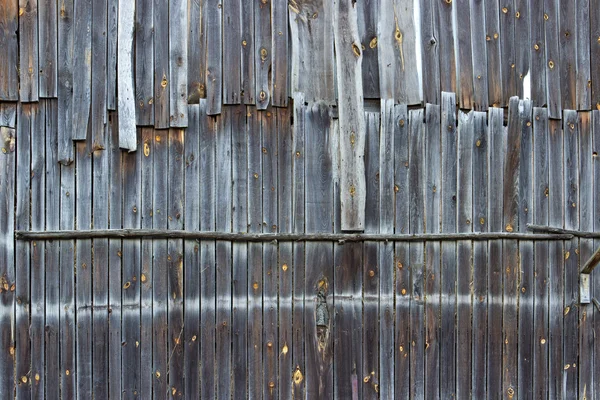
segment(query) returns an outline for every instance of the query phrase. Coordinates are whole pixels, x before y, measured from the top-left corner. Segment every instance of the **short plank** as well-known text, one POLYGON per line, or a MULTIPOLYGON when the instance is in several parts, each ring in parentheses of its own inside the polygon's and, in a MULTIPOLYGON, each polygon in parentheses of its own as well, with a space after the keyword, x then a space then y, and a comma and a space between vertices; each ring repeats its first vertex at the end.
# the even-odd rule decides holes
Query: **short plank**
MULTIPOLYGON (((461 11, 456 13, 457 22, 455 34, 457 38, 456 42, 458 46, 457 56, 460 61, 458 65, 459 80, 458 101, 459 107, 465 109, 472 109, 474 92, 472 48, 471 39, 471 12, 469 0, 455 0, 456 8, 461 11)), ((475 26, 480 21, 474 21, 475 26)))
MULTIPOLYGON (((135 68, 136 124, 153 126, 155 121, 154 114, 154 5, 154 1, 139 1, 137 5, 135 12, 136 31, 135 38, 135 68)), ((186 28, 182 21, 178 21, 180 27, 186 28)))
POLYGON ((560 65, 558 66, 560 71, 560 80, 562 100, 562 108, 573 110, 577 108, 577 63, 576 14, 576 3, 572 1, 561 0, 558 3, 560 10, 555 17, 559 19, 559 23, 558 40, 560 56, 560 65))
POLYGON ((435 6, 431 0, 420 0, 420 15, 422 63, 422 77, 423 99, 425 103, 439 104, 440 88, 440 65, 439 54, 438 31, 439 27, 437 11, 435 6))
MULTIPOLYGON (((201 98, 206 98, 205 72, 206 64, 206 34, 205 15, 204 10, 206 3, 199 0, 188 1, 187 35, 188 55, 187 61, 188 83, 188 104, 198 104, 201 98)), ((228 8, 227 1, 223 3, 226 11, 228 8)))
MULTIPOLYGON (((74 18, 73 33, 74 31, 72 54, 72 66, 73 78, 72 76, 73 107, 72 122, 73 140, 85 140, 87 137, 90 115, 91 93, 92 63, 92 12, 93 4, 91 0, 78 0, 74 2, 74 10, 73 14, 74 18)), ((119 74, 120 79, 123 76, 119 74)))
MULTIPOLYGON (((414 7, 412 2, 407 2, 400 0, 396 0, 393 5, 394 19, 394 52, 396 60, 395 98, 397 102, 403 103, 411 105, 421 103, 421 94, 420 96, 421 84, 418 78, 416 45, 417 37, 416 28, 413 16, 414 12, 414 7)), ((444 62, 443 58, 440 62, 444 62)))
POLYGON ((208 115, 221 114, 222 93, 222 4, 217 0, 211 0, 206 2, 203 10, 206 14, 206 68, 205 75, 207 104, 206 109, 208 115))
POLYGON ((17 103, 8 103, 4 102, 0 104, 0 127, 5 127, 15 129, 16 127, 17 103))
MULTIPOLYGON (((438 31, 439 39, 440 79, 441 91, 450 92, 457 92, 457 69, 456 56, 453 27, 453 2, 443 1, 437 2, 436 10, 439 20, 439 26, 438 31)), ((497 20, 497 2, 496 4, 496 22, 497 20)), ((395 14, 399 11, 395 9, 395 14)), ((495 31, 499 32, 499 28, 495 31)))
MULTIPOLYGON (((600 7, 590 7, 590 12, 589 16, 590 20, 590 35, 591 39, 590 46, 590 65, 597 65, 600 60, 600 43, 597 39, 600 35, 600 7)), ((600 103, 600 69, 596 68, 591 68, 591 87, 592 87, 590 104, 592 108, 597 110, 600 103)))
POLYGON ((241 58, 242 67, 241 74, 241 88, 240 95, 244 104, 251 105, 255 105, 255 74, 254 70, 255 66, 255 44, 254 37, 255 33, 254 24, 254 1, 242 1, 241 8, 241 58))
POLYGON ((61 164, 68 165, 73 161, 74 155, 72 139, 73 137, 73 126, 72 122, 73 106, 73 93, 72 89, 73 79, 73 17, 73 0, 67 0, 61 4, 58 22, 58 87, 57 91, 58 95, 58 159, 61 164))
POLYGON ((499 0, 500 13, 499 14, 499 41, 502 57, 498 61, 500 62, 502 82, 502 97, 500 105, 506 107, 509 103, 509 98, 517 94, 516 63, 515 34, 516 4, 513 7, 513 1, 505 0, 499 0))
POLYGON ((503 87, 504 85, 502 73, 502 67, 500 31, 500 9, 498 0, 485 1, 485 34, 487 53, 487 69, 488 91, 488 100, 489 106, 499 107, 504 105, 503 98, 503 87))
POLYGON ((271 0, 271 32, 272 52, 271 56, 272 68, 272 74, 271 85, 272 89, 271 100, 272 105, 278 107, 287 107, 289 94, 288 89, 289 52, 288 15, 288 2, 280 0, 271 0))
POLYGON ((187 69, 188 47, 187 43, 188 11, 188 2, 185 0, 169 0, 169 56, 170 78, 171 82, 170 87, 170 99, 169 103, 170 107, 169 120, 171 127, 187 127, 188 123, 187 107, 188 91, 188 74, 187 69))
POLYGON ((124 0, 119 0, 118 29, 118 83, 117 87, 118 93, 119 131, 119 147, 131 151, 135 151, 137 147, 136 138, 135 87, 133 73, 134 75, 133 56, 133 42, 135 15, 135 3, 124 0))
POLYGON ((93 11, 91 41, 92 61, 91 59, 93 73, 91 83, 91 106, 90 117, 92 146, 91 147, 92 151, 100 150, 105 148, 105 142, 107 115, 107 83, 106 85, 107 73, 106 67, 107 59, 107 42, 106 37, 107 15, 107 8, 108 4, 107 0, 95 1, 92 3, 93 11))
POLYGON ((472 56, 473 67, 472 68, 473 92, 473 109, 480 111, 487 111, 489 103, 488 80, 487 57, 486 26, 485 21, 485 1, 470 0, 471 22, 471 34, 472 56))
POLYGON ((521 98, 527 98, 531 99, 531 77, 530 56, 532 43, 530 34, 532 19, 532 15, 540 10, 530 9, 530 0, 515 0, 514 7, 514 31, 515 65, 514 69, 516 86, 513 95, 517 95, 521 98))
POLYGON ((271 69, 272 58, 271 17, 271 5, 269 0, 254 0, 254 26, 255 30, 254 34, 255 44, 255 96, 257 109, 262 110, 266 110, 269 103, 271 95, 269 77, 269 72, 271 69))
POLYGON ((364 2, 360 2, 356 5, 357 13, 358 30, 361 48, 363 53, 362 62, 362 74, 363 90, 365 98, 379 98, 379 76, 378 53, 378 20, 380 16, 380 12, 379 3, 374 0, 369 0, 364 2))
POLYGON ((19 6, 18 0, 10 0, 3 2, 3 12, 0 16, 0 25, 3 29, 0 32, 0 47, 4 50, 2 59, 0 59, 0 75, 3 79, 0 79, 0 100, 5 101, 15 101, 19 100, 19 71, 18 66, 20 62, 19 57, 19 40, 17 33, 19 26, 18 14, 19 6))
MULTIPOLYGON (((591 8, 589 0, 578 0, 576 3, 576 50, 577 54, 576 61, 576 110, 591 110, 592 78, 590 50, 591 49, 590 32, 591 25, 590 18, 590 12, 591 8)), ((598 36, 594 37, 597 43, 598 36)))
POLYGON ((58 68, 57 40, 58 32, 57 28, 58 12, 57 2, 52 0, 38 0, 38 22, 39 28, 38 43, 39 85, 38 90, 40 98, 54 98, 58 95, 57 90, 58 68))
POLYGON ((108 0, 107 31, 107 106, 109 110, 117 110, 117 65, 118 17, 118 0, 108 0))
MULTIPOLYGON (((396 44, 395 35, 395 13, 384 12, 379 16, 377 28, 379 33, 377 37, 377 43, 378 48, 377 52, 378 56, 379 76, 379 92, 381 99, 389 100, 394 98, 395 88, 396 62, 394 48, 396 44)), ((381 9, 388 10, 393 8, 394 0, 381 0, 379 4, 381 9)))
POLYGON ((546 80, 546 94, 547 98, 546 102, 549 112, 549 118, 554 119, 560 119, 562 116, 562 95, 560 91, 568 89, 561 86, 561 77, 559 41, 559 15, 558 2, 553 0, 544 0, 544 6, 545 50, 546 80))
MULTIPOLYGON (((154 94, 153 98, 154 108, 154 126, 158 129, 164 129, 170 126, 169 115, 170 117, 170 88, 169 39, 169 6, 168 1, 154 0, 153 14, 154 52, 154 94)), ((190 45, 195 43, 201 46, 203 42, 202 35, 196 42, 190 37, 190 45)), ((201 22, 197 21, 199 26, 204 26, 201 22)), ((199 72, 204 75, 204 70, 199 72)), ((196 10, 194 6, 191 11, 196 10)), ((191 5, 195 5, 192 1, 191 5)), ((198 15, 194 13, 190 15, 198 15)), ((202 51, 197 52, 202 54, 202 51)))
MULTIPOLYGON (((223 69, 225 78, 223 81, 223 104, 240 104, 241 100, 242 44, 242 13, 241 15, 242 4, 242 0, 223 0, 223 41, 229 45, 223 47, 223 69)), ((189 30, 194 32, 196 36, 198 29, 194 28, 189 30)), ((196 26, 193 23, 189 26, 196 26)), ((196 56, 190 55, 190 57, 198 57, 196 56)))
POLYGON ((530 53, 530 89, 531 99, 534 106, 541 107, 547 105, 546 82, 546 48, 545 27, 546 23, 544 19, 544 12, 543 10, 544 4, 543 0, 531 0, 529 4, 530 15, 529 19, 530 29, 530 43, 529 47, 530 53))
POLYGON ((19 65, 18 69, 19 73, 19 98, 21 102, 37 102, 39 99, 39 77, 38 28, 38 9, 37 1, 19 0, 19 65))

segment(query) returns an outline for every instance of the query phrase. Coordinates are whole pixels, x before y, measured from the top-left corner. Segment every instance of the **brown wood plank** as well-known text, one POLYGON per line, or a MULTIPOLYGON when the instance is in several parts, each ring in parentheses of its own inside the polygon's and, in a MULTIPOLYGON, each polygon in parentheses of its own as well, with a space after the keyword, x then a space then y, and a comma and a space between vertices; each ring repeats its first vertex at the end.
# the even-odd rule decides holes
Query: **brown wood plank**
MULTIPOLYGON (((455 34, 457 38, 456 42, 458 46, 457 53, 459 62, 458 67, 459 80, 458 101, 459 107, 465 109, 472 109, 474 92, 473 81, 473 64, 472 55, 471 32, 471 13, 469 0, 455 0, 456 8, 461 11, 456 13, 457 20, 455 34)), ((476 25, 478 21, 473 24, 476 25)))
MULTIPOLYGON (((205 72, 206 68, 206 36, 205 11, 206 3, 199 0, 193 0, 188 2, 187 38, 188 50, 187 66, 188 78, 188 104, 198 104, 201 98, 206 98, 205 72)), ((227 1, 224 6, 226 11, 228 10, 227 1)), ((226 37, 226 42, 231 43, 226 37)), ((224 61, 227 66, 225 57, 224 61)), ((230 47, 235 49, 235 46, 230 47)))
POLYGON ((0 25, 2 28, 0 31, 0 46, 4 51, 4 55, 0 61, 0 76, 3 76, 0 80, 0 100, 4 101, 8 100, 15 101, 19 99, 19 89, 18 85, 19 79, 19 41, 17 34, 19 27, 18 13, 19 5, 18 0, 7 0, 2 3, 2 14, 0 14, 0 25))
POLYGON ((39 87, 39 98, 57 97, 57 69, 58 65, 57 50, 57 24, 58 2, 51 0, 38 0, 38 41, 39 87))
POLYGON ((485 32, 487 55, 488 102, 490 106, 499 107, 503 105, 503 87, 504 83, 502 77, 501 52, 500 27, 499 15, 500 11, 498 0, 485 0, 485 32))
POLYGON ((272 26, 271 30, 272 54, 272 80, 271 84, 272 88, 271 102, 273 106, 282 107, 287 107, 288 103, 288 73, 289 67, 288 62, 289 58, 288 9, 288 2, 280 0, 273 0, 271 3, 271 22, 272 26))

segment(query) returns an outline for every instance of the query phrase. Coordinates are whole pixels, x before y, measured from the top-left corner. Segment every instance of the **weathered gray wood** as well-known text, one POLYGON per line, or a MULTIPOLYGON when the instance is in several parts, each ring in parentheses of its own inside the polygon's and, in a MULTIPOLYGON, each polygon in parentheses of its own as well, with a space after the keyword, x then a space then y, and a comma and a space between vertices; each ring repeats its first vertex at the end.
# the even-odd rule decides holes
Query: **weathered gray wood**
MULTIPOLYGON (((535 276, 534 308, 533 365, 533 379, 532 391, 534 396, 540 398, 547 398, 548 388, 548 353, 549 346, 547 345, 549 332, 548 323, 549 279, 549 242, 536 242, 534 250, 534 270, 535 276)), ((533 219, 535 223, 547 224, 549 207, 549 166, 550 162, 548 150, 548 110, 543 108, 533 108, 534 167, 533 172, 534 191, 533 204, 533 219)), ((534 65, 534 58, 532 58, 532 73, 534 65)))
POLYGON ((38 14, 37 1, 19 0, 19 64, 18 68, 19 74, 19 98, 21 102, 37 102, 39 99, 38 86, 39 88, 39 66, 38 43, 38 14))
MULTIPOLYGON (((154 94, 153 100, 154 106, 154 124, 156 129, 164 129, 170 126, 169 115, 170 117, 170 83, 169 42, 169 14, 168 1, 154 0, 153 14, 154 26, 154 94)), ((193 40, 197 37, 193 35, 190 39, 190 45, 197 43, 200 50, 202 47, 203 39, 201 35, 197 42, 193 40)), ((192 72, 189 74, 193 77, 190 81, 193 86, 196 83, 197 75, 192 72)), ((202 21, 190 20, 198 23, 192 28, 199 29, 203 26, 202 21)), ((196 11, 196 7, 192 7, 191 16, 198 15, 196 11)), ((204 69, 198 72, 204 75, 204 69)), ((204 53, 198 49, 197 53, 204 53)), ((196 54, 193 50, 190 54, 196 54)))
POLYGON ((530 57, 532 42, 530 37, 531 23, 531 17, 534 12, 538 12, 538 10, 530 10, 530 0, 515 0, 514 5, 514 31, 515 65, 514 69, 515 73, 515 91, 512 95, 516 95, 522 98, 531 98, 531 91, 526 91, 527 78, 529 78, 529 88, 531 85, 531 78, 530 57))
MULTIPOLYGON (((598 151, 600 148, 600 110, 594 110, 592 113, 592 121, 591 125, 592 133, 592 160, 593 188, 595 194, 600 187, 600 161, 598 157, 598 151)), ((600 231, 600 201, 594 196, 593 213, 593 226, 595 231, 600 231)), ((594 378, 593 393, 600 393, 600 381, 598 373, 600 370, 600 363, 595 362, 593 368, 594 378)), ((594 340, 594 355, 600 355, 600 341, 594 340)), ((600 280, 600 274, 596 274, 593 278, 592 285, 596 288, 600 280)), ((600 319, 594 315, 594 322, 593 320, 594 329, 598 329, 600 325, 600 319)), ((595 239, 594 244, 594 248, 600 248, 600 241, 595 239)), ((593 296, 597 294, 599 290, 594 288, 593 296)), ((594 17, 591 16, 592 24, 594 24, 594 17)))
POLYGON ((106 82, 107 78, 106 68, 107 58, 107 43, 106 39, 107 11, 108 2, 105 0, 94 1, 92 6, 93 21, 92 19, 91 47, 92 51, 91 56, 92 69, 93 73, 91 83, 91 107, 90 118, 92 142, 91 151, 103 149, 105 145, 106 126, 107 118, 107 86, 106 82))
MULTIPOLYGON (((590 17, 590 35, 591 39, 590 46, 590 65, 597 65, 600 60, 600 43, 597 39, 600 35, 600 7, 591 6, 590 9, 589 19, 590 17)), ((597 110, 600 103, 600 70, 597 68, 591 68, 591 84, 592 88, 591 97, 591 107, 597 110)))
POLYGON ((16 127, 16 123, 17 103, 8 103, 4 102, 0 104, 0 127, 5 127, 13 129, 17 128, 16 127))
POLYGON ((577 64, 576 19, 576 3, 572 1, 558 0, 559 11, 555 15, 559 19, 558 40, 560 55, 560 63, 559 67, 561 92, 562 98, 562 109, 566 109, 575 110, 577 106, 577 78, 576 74, 577 64))
POLYGON ((363 90, 365 98, 379 98, 379 76, 378 53, 378 20, 380 16, 380 11, 379 2, 374 0, 368 0, 356 3, 359 41, 363 53, 362 60, 362 76, 363 90))
POLYGON ((485 19, 487 58, 488 100, 489 105, 495 107, 499 107, 503 105, 503 84, 501 64, 500 22, 499 21, 499 15, 500 9, 498 0, 486 0, 485 5, 485 19))
MULTIPOLYGON (((72 65, 73 79, 72 83, 73 101, 72 125, 73 140, 85 140, 87 136, 90 116, 91 96, 92 60, 92 0, 76 0, 74 3, 74 10, 73 14, 74 18, 73 33, 72 65)), ((119 81, 125 76, 119 74, 119 81)))
POLYGON ((136 119, 134 85, 133 46, 133 41, 135 14, 135 3, 123 0, 119 0, 118 27, 118 83, 117 87, 118 93, 119 133, 119 147, 131 151, 135 151, 137 147, 136 138, 136 119))
MULTIPOLYGON (((14 345, 14 357, 16 364, 14 371, 16 381, 16 385, 11 382, 11 387, 16 389, 16 399, 30 398, 32 381, 30 379, 31 363, 30 330, 30 315, 31 311, 30 296, 30 244, 18 242, 15 245, 15 289, 16 303, 14 309, 14 328, 15 336, 11 338, 14 345)), ((15 229, 30 229, 31 158, 30 148, 31 144, 31 129, 35 122, 37 110, 37 104, 20 104, 18 112, 18 123, 16 137, 17 144, 16 149, 16 174, 17 178, 15 183, 16 191, 15 216, 15 229)))
POLYGON ((222 6, 218 0, 211 0, 206 2, 203 10, 206 14, 206 67, 205 76, 207 104, 206 109, 208 115, 221 114, 222 92, 222 6))
MULTIPOLYGON (((458 103, 460 108, 469 109, 473 109, 473 97, 474 93, 473 80, 473 66, 471 36, 471 12, 469 0, 455 0, 457 12, 456 13, 456 29, 455 34, 457 39, 456 43, 458 47, 457 55, 458 59, 457 67, 459 76, 458 103)), ((480 21, 474 21, 474 26, 480 21)))
POLYGON ((334 49, 333 26, 333 3, 322 0, 313 1, 301 0, 295 0, 289 3, 290 17, 290 26, 292 41, 292 53, 291 57, 292 67, 291 86, 293 92, 303 93, 307 102, 313 102, 321 100, 327 103, 332 103, 336 100, 334 81, 334 49))
POLYGON ((339 116, 340 126, 340 146, 341 162, 340 169, 341 231, 357 231, 364 230, 366 193, 364 154, 365 144, 365 128, 362 86, 362 51, 358 35, 357 12, 347 0, 340 0, 335 2, 334 15, 334 33, 336 53, 336 62, 339 116))
POLYGON ((470 0, 471 21, 473 21, 471 25, 471 41, 472 49, 473 73, 472 77, 473 83, 473 106, 475 110, 483 111, 487 110, 489 103, 488 80, 487 57, 486 49, 487 45, 486 38, 485 11, 485 2, 480 0, 470 0))
POLYGON ((529 6, 530 14, 529 18, 530 34, 530 75, 531 98, 534 106, 540 107, 547 104, 546 83, 546 44, 545 35, 544 4, 543 0, 529 0, 529 6))
POLYGON ((254 0, 254 14, 255 64, 255 96, 257 109, 262 110, 266 110, 267 106, 270 102, 271 93, 270 89, 269 72, 271 68, 272 57, 271 18, 270 12, 271 8, 269 0, 254 0))
POLYGON ((117 64, 118 17, 118 0, 108 0, 107 29, 107 106, 109 110, 117 110, 117 64))
POLYGON ((187 109, 188 89, 188 80, 187 65, 188 51, 187 38, 188 14, 187 16, 188 5, 186 0, 169 0, 169 62, 171 83, 169 87, 170 89, 170 108, 169 119, 171 127, 187 127, 188 123, 187 109))
POLYGON ((544 0, 545 55, 546 71, 546 94, 547 98, 546 102, 549 112, 549 118, 554 119, 560 119, 562 116, 562 96, 561 92, 563 89, 561 85, 559 41, 559 15, 558 2, 554 0, 544 0))
POLYGON ((439 104, 440 88, 440 63, 439 56, 438 31, 439 27, 437 9, 432 0, 420 0, 420 14, 422 65, 422 77, 423 99, 425 103, 439 104))
POLYGON ((516 95, 516 88, 517 84, 516 73, 516 51, 519 49, 515 49, 515 22, 517 9, 515 9, 516 5, 513 1, 505 0, 499 0, 499 42, 501 53, 500 63, 502 82, 502 97, 500 105, 506 107, 509 103, 510 97, 516 95))
MULTIPOLYGON (((591 45, 590 40, 590 0, 578 0, 576 3, 576 17, 575 21, 576 25, 576 32, 571 33, 576 35, 576 50, 577 54, 576 61, 576 110, 591 110, 592 81, 590 58, 591 45)), ((598 36, 594 37, 597 42, 598 36)))
POLYGON ((600 233, 596 232, 589 232, 577 230, 559 228, 555 227, 551 227, 546 225, 542 225, 528 224, 527 229, 533 232, 563 233, 570 234, 574 236, 582 238, 589 238, 593 239, 600 238, 600 233))
MULTIPOLYGON (((201 98, 206 98, 205 72, 206 66, 206 33, 205 13, 204 11, 206 3, 198 0, 193 0, 188 2, 187 38, 188 50, 187 66, 188 78, 188 104, 198 104, 201 98)), ((228 9, 227 2, 225 2, 225 9, 228 9)))
POLYGON ((254 37, 255 33, 254 24, 254 1, 246 1, 241 4, 242 9, 241 14, 242 14, 241 21, 242 26, 241 39, 241 60, 242 64, 241 79, 241 90, 240 94, 244 104, 251 105, 255 104, 255 74, 254 70, 255 64, 255 44, 254 37))
MULTIPOLYGON (((241 100, 241 84, 242 80, 241 76, 242 60, 242 13, 241 15, 242 4, 242 0, 223 0, 223 42, 229 44, 223 47, 223 69, 225 78, 223 81, 223 104, 240 104, 241 100)), ((192 30, 196 31, 198 30, 195 26, 192 30)))
MULTIPOLYGON (((135 33, 135 71, 136 125, 154 125, 155 118, 154 117, 154 1, 138 1, 135 13, 136 32, 135 33)), ((177 29, 185 29, 187 25, 181 25, 184 21, 178 21, 177 29)), ((187 39, 186 33, 182 36, 187 39)))
MULTIPOLYGON (((396 44, 395 33, 395 13, 384 12, 378 17, 377 33, 378 31, 377 41, 378 51, 377 49, 379 72, 379 97, 386 100, 394 98, 395 91, 396 62, 394 48, 396 44)), ((380 9, 387 10, 394 8, 394 0, 380 0, 380 9)))
POLYGON ((289 68, 288 63, 289 55, 288 12, 288 2, 281 0, 271 0, 271 30, 272 52, 271 56, 272 68, 272 87, 271 102, 273 106, 282 107, 287 107, 288 101, 288 72, 289 68))
POLYGON ((19 40, 17 34, 19 26, 18 13, 19 5, 18 0, 7 0, 2 3, 3 12, 0 16, 0 25, 2 28, 0 31, 0 46, 3 50, 3 56, 0 60, 0 95, 0 100, 5 101, 15 101, 19 100, 19 89, 18 85, 19 79, 19 71, 18 67, 19 63, 19 40))
POLYGON ((39 91, 39 98, 57 97, 58 62, 57 45, 57 22, 58 2, 51 0, 38 0, 38 15, 39 33, 38 37, 39 91))
MULTIPOLYGON (((452 1, 438 1, 436 9, 439 20, 439 27, 438 31, 439 39, 440 69, 440 79, 441 91, 452 92, 457 92, 457 63, 455 57, 455 45, 453 27, 453 13, 452 9, 454 6, 452 1)), ((496 22, 497 20, 497 3, 496 5, 496 22)), ((395 10, 396 14, 399 11, 395 10)), ((412 8, 410 14, 412 14, 412 8)))
POLYGON ((73 16, 73 0, 68 0, 61 3, 58 22, 58 127, 58 159, 61 164, 68 165, 73 161, 73 145, 72 141, 73 135, 72 115, 73 111, 73 93, 72 89, 73 81, 73 16))

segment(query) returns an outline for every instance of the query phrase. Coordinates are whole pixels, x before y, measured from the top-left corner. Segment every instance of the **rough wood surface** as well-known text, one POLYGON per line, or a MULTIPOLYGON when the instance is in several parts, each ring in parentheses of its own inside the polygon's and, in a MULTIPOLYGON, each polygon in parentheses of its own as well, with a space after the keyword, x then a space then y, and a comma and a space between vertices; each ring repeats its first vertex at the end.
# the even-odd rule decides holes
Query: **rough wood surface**
POLYGON ((186 0, 169 0, 169 49, 170 93, 169 91, 170 99, 169 104, 170 108, 169 117, 170 126, 182 128, 188 125, 187 105, 188 95, 188 81, 187 60, 188 56, 187 33, 188 5, 186 0))
POLYGON ((58 3, 52 0, 39 0, 38 3, 38 51, 39 57, 38 61, 39 69, 39 98, 53 98, 57 97, 58 62, 57 45, 57 38, 58 34, 57 27, 58 3))
POLYGON ((118 93, 119 131, 119 147, 131 151, 135 151, 137 147, 136 138, 136 122, 134 84, 133 47, 133 43, 135 12, 135 4, 124 0, 119 0, 118 29, 118 83, 117 87, 118 93))
MULTIPOLYGON (((136 25, 135 40, 135 95, 136 125, 145 125, 154 126, 154 115, 154 1, 142 1, 137 3, 137 7, 135 11, 135 21, 136 25)), ((187 39, 187 35, 183 36, 187 39)))
POLYGON ((17 35, 19 22, 18 17, 18 11, 19 7, 18 0, 8 0, 2 2, 2 11, 0 18, 0 46, 3 50, 3 56, 0 60, 0 76, 3 76, 0 80, 0 100, 5 101, 15 101, 19 99, 19 90, 18 86, 19 78, 19 72, 18 68, 19 62, 19 40, 17 35))

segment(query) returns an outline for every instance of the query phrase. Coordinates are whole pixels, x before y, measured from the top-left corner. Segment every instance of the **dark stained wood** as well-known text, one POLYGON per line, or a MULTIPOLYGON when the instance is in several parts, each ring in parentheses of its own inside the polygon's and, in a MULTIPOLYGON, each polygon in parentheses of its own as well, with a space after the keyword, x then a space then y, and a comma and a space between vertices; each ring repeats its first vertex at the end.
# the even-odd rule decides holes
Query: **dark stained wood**
POLYGON ((288 73, 289 67, 288 63, 289 57, 288 8, 288 2, 281 0, 273 0, 270 2, 271 8, 271 32, 272 52, 271 56, 272 68, 272 76, 271 83, 272 89, 271 100, 272 106, 283 107, 287 107, 288 103, 288 73))
POLYGON ((169 121, 171 127, 187 127, 188 123, 187 109, 188 89, 188 80, 187 63, 188 53, 187 36, 188 0, 169 0, 169 46, 170 88, 170 106, 169 121))
MULTIPOLYGON (((85 140, 87 136, 90 116, 91 94, 92 58, 92 0, 74 1, 73 19, 74 23, 73 27, 72 70, 73 75, 72 78, 73 106, 72 123, 73 140, 85 140)), ((119 82, 126 77, 119 76, 119 82)), ((121 59, 119 64, 124 63, 121 59)), ((119 14, 124 12, 122 9, 119 14)))
POLYGON ((423 70, 422 77, 423 97, 424 103, 439 104, 440 88, 440 67, 438 33, 439 28, 436 7, 433 1, 429 0, 420 0, 420 15, 422 60, 423 70))
MULTIPOLYGON (((198 104, 201 98, 206 98, 205 72, 206 66, 206 36, 205 11, 206 3, 199 0, 192 0, 188 2, 187 36, 188 52, 187 62, 188 84, 188 104, 198 104)), ((228 8, 225 1, 225 10, 229 9, 228 8)), ((224 59, 226 66, 228 64, 224 59)), ((225 37, 227 42, 227 35, 225 37)))
POLYGON ((241 90, 240 94, 244 104, 251 105, 255 105, 255 43, 254 38, 255 34, 254 21, 254 1, 246 1, 241 3, 241 25, 241 60, 242 64, 241 77, 241 90))
MULTIPOLYGON (((158 129, 164 129, 170 126, 169 115, 170 117, 170 86, 169 41, 169 6, 168 1, 154 0, 153 12, 154 54, 154 93, 153 97, 154 111, 154 126, 158 129)), ((193 40, 197 37, 193 35, 190 39, 190 45, 195 44, 202 45, 202 35, 197 42, 193 40)), ((197 15, 196 7, 193 7, 190 16, 190 22, 194 21, 193 16, 197 15)), ((196 76, 193 68, 190 73, 192 77, 196 76)), ((195 80, 193 77, 190 84, 194 85, 195 80)), ((197 24, 193 29, 198 29, 197 24)), ((204 74, 204 70, 199 72, 204 74)))
MULTIPOLYGON (((577 110, 591 110, 591 99, 592 89, 590 57, 591 48, 590 35, 590 0, 578 0, 576 3, 576 34, 576 50, 577 54, 576 63, 576 96, 577 101, 576 104, 577 110)), ((594 38, 597 42, 598 35, 594 38)))
MULTIPOLYGON (((154 125, 154 31, 154 1, 140 1, 136 3, 135 18, 136 27, 135 40, 135 95, 136 125, 154 125)), ((182 21, 178 21, 178 27, 186 28, 186 25, 181 25, 182 21)))
POLYGON ((559 15, 558 2, 554 0, 544 0, 544 6, 545 50, 546 80, 546 91, 547 99, 546 103, 549 111, 549 118, 554 119, 560 119, 562 116, 562 96, 561 91, 568 89, 561 86, 561 66, 559 47, 559 15))
MULTIPOLYGON (((438 32, 439 38, 440 70, 440 79, 441 91, 450 92, 456 92, 457 88, 456 76, 456 72, 455 46, 453 28, 453 17, 452 13, 453 3, 446 1, 438 1, 436 6, 439 19, 439 28, 438 32)), ((443 103, 443 95, 442 100, 443 103)))
POLYGON ((576 72, 577 64, 576 19, 576 12, 577 6, 575 2, 562 0, 558 2, 559 10, 556 15, 559 20, 558 40, 560 55, 560 81, 562 100, 562 109, 576 109, 577 105, 577 76, 576 72))
POLYGON ((359 38, 362 51, 362 74, 363 90, 365 98, 379 98, 379 86, 378 43, 378 21, 380 17, 380 13, 379 2, 372 0, 356 3, 357 13, 357 18, 359 38))
POLYGON ((18 14, 19 5, 18 0, 8 0, 2 2, 2 14, 0 14, 0 25, 3 29, 0 29, 0 46, 3 50, 3 56, 0 62, 0 76, 3 76, 0 80, 0 100, 4 101, 9 100, 15 101, 19 99, 19 90, 18 86, 19 78, 19 72, 18 68, 19 62, 19 41, 17 33, 19 27, 18 14))
POLYGON ((530 48, 530 74, 531 99, 534 106, 541 107, 547 105, 546 82, 546 44, 545 35, 544 4, 543 0, 530 0, 529 6, 530 48))
MULTIPOLYGON (((458 101, 459 107, 465 109, 473 109, 473 97, 474 93, 473 80, 473 66, 471 36, 471 13, 469 0, 455 0, 456 8, 461 11, 456 13, 457 20, 455 34, 457 38, 456 42, 458 46, 458 50, 457 55, 459 60, 458 65, 459 80, 458 101)), ((476 26, 479 21, 474 21, 473 25, 476 26)))
MULTIPOLYGON (((242 13, 241 15, 242 4, 242 0, 223 0, 223 42, 229 44, 223 47, 223 69, 225 78, 223 81, 223 104, 240 104, 241 100, 241 74, 242 62, 241 58, 242 54, 242 13)), ((198 30, 196 26, 190 25, 194 27, 189 31, 196 35, 198 30)), ((191 54, 190 57, 197 57, 191 54)))
POLYGON ((68 165, 73 161, 74 156, 73 143, 72 144, 73 132, 72 116, 73 110, 73 93, 72 89, 73 79, 73 54, 72 50, 73 46, 73 0, 67 0, 61 3, 58 21, 58 87, 57 91, 58 95, 58 159, 61 164, 68 165))
POLYGON ((211 0, 206 2, 203 11, 206 15, 206 63, 205 79, 207 104, 206 108, 208 116, 221 113, 222 93, 222 4, 217 0, 211 0))
POLYGON ((38 42, 38 49, 39 81, 38 91, 40 98, 57 97, 58 60, 57 47, 57 37, 58 33, 57 28, 58 2, 51 0, 38 0, 38 42))
POLYGON ((473 65, 472 69, 473 91, 473 109, 483 111, 487 110, 489 103, 488 80, 487 57, 486 49, 487 45, 486 37, 485 12, 485 2, 480 0, 470 0, 471 20, 471 34, 472 56, 473 65))
POLYGON ((254 14, 255 63, 255 92, 256 106, 258 110, 266 110, 271 98, 269 75, 271 67, 272 59, 271 16, 271 5, 269 0, 254 0, 254 14))
MULTIPOLYGON (((39 84, 38 22, 38 12, 37 1, 19 0, 19 64, 18 68, 19 74, 19 98, 21 102, 37 102, 39 98, 38 88, 39 84)), ((88 11, 91 13, 91 6, 88 11)))
POLYGON ((485 34, 487 53, 488 101, 490 106, 497 107, 504 105, 503 98, 503 87, 504 83, 502 77, 502 68, 499 12, 500 14, 499 0, 485 0, 485 34))
MULTIPOLYGON (((90 123, 92 143, 91 150, 93 151, 105 148, 106 125, 107 115, 107 71, 106 67, 107 61, 107 42, 106 38, 107 16, 107 9, 108 4, 107 0, 94 1, 92 5, 93 9, 92 12, 93 16, 91 28, 91 52, 92 73, 91 86, 91 100, 90 123)), ((107 164, 102 170, 106 171, 107 164)))

